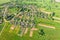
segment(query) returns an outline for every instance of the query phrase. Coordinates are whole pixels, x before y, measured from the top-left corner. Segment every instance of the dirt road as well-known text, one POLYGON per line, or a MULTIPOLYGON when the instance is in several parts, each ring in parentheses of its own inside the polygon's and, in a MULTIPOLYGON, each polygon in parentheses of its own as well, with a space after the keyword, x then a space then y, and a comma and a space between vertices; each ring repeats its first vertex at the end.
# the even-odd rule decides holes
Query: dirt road
POLYGON ((55 27, 54 26, 50 26, 45 24, 39 24, 37 25, 45 27, 55 29, 55 27))

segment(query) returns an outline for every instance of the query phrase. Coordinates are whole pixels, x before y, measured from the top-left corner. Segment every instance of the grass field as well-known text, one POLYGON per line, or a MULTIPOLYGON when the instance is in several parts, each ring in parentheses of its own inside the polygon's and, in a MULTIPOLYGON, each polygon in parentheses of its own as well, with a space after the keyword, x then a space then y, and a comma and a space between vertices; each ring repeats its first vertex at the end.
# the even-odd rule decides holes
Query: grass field
MULTIPOLYGON (((31 27, 30 29, 29 27, 28 33, 25 35, 24 35, 21 37, 17 35, 18 33, 17 32, 19 31, 19 27, 18 26, 13 30, 10 29, 12 24, 11 24, 8 22, 6 22, 0 25, 0 33, 2 31, 1 35, 0 36, 0 40, 60 40, 60 21, 59 23, 54 21, 55 20, 51 20, 40 18, 41 19, 37 18, 36 17, 36 22, 37 20, 36 25, 37 23, 36 28, 39 30, 35 31, 34 32, 33 37, 29 37, 31 27), (56 29, 47 28, 42 26, 38 26, 39 23, 44 24, 51 26, 54 26, 55 28, 56 29), (45 33, 45 35, 41 36, 39 34, 40 29, 43 29, 45 33), (4 26, 5 26, 4 30, 3 28, 4 26), (11 31, 11 32, 8 31, 12 30, 11 31), (3 31, 1 30, 3 29, 3 31), (18 30, 17 31, 17 29, 18 29, 18 30)), ((55 14, 55 17, 59 17, 60 19, 60 3, 52 3, 48 1, 50 0, 48 0, 41 2, 40 0, 34 1, 34 0, 30 2, 28 1, 23 1, 22 4, 25 4, 23 3, 28 4, 35 4, 40 8, 42 8, 46 10, 47 11, 51 12, 55 12, 56 16, 55 14), (51 10, 50 8, 51 6, 51 10), (56 6, 57 6, 57 7, 56 8, 56 6)), ((5 3, 11 1, 9 0, 0 0, 0 4, 5 3)), ((16 11, 13 7, 13 11, 11 9, 12 14, 14 12, 12 11, 16 12, 16 11)))
POLYGON ((11 0, 0 0, 0 4, 2 4, 10 1, 11 0))

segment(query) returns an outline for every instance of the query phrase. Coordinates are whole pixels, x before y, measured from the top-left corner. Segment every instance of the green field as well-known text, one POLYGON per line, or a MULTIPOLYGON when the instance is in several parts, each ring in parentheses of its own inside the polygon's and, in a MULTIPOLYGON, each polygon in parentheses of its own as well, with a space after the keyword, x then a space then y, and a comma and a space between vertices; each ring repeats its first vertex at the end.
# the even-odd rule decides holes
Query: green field
POLYGON ((10 1, 11 0, 0 0, 0 4, 2 4, 10 1))
MULTIPOLYGON (((21 37, 17 35, 19 30, 19 25, 15 29, 11 31, 10 27, 11 28, 11 26, 12 24, 9 23, 9 22, 4 22, 4 23, 0 24, 0 32, 2 31, 1 35, 0 35, 0 40, 60 40, 60 21, 58 22, 55 21, 56 20, 44 19, 44 18, 36 18, 36 23, 37 24, 36 27, 38 30, 37 31, 34 31, 33 37, 31 37, 29 35, 30 34, 30 30, 31 28, 29 28, 28 33, 26 35, 24 35, 21 37), (55 29, 52 29, 52 28, 47 28, 42 26, 38 26, 39 22, 40 24, 45 24, 50 26, 54 26, 55 27, 55 29), (39 31, 42 29, 43 29, 45 33, 45 35, 41 36, 39 35, 39 31), (2 29, 4 30, 2 31, 2 29), (5 28, 4 28, 5 27, 5 28), (4 29, 3 28, 4 28, 4 29)), ((31 0, 31 1, 28 0, 28 1, 25 0, 25 1, 21 2, 21 4, 27 4, 27 5, 32 4, 33 5, 35 4, 39 9, 42 8, 42 9, 45 9, 45 11, 48 11, 48 12, 55 12, 55 16, 54 17, 57 17, 60 18, 60 3, 58 3, 56 2, 54 3, 54 2, 51 3, 51 2, 50 2, 51 0, 44 0, 44 1, 40 1, 40 0, 31 0)), ((16 11, 17 9, 16 8, 9 9, 11 13, 17 13, 17 11, 16 11)), ((10 2, 10 0, 0 0, 0 4, 6 3, 6 2, 10 2)), ((20 0, 19 0, 19 3, 20 3, 20 0)), ((58 20, 57 20, 58 21, 58 20)))

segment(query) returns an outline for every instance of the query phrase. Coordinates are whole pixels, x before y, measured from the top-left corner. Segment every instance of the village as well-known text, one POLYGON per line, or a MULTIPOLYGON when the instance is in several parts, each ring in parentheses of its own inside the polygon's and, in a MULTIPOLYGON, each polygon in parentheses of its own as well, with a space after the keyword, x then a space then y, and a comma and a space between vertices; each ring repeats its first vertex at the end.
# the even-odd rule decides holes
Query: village
MULTIPOLYGON (((7 3, 9 4, 4 4, 3 7, 3 9, 0 9, 1 11, 0 15, 1 14, 0 20, 0 24, 3 22, 10 22, 12 25, 11 30, 15 30, 13 29, 18 25, 20 25, 21 35, 23 34, 26 29, 26 32, 24 33, 26 33, 29 27, 33 29, 30 30, 36 30, 38 29, 34 29, 36 25, 37 25, 35 21, 36 21, 36 18, 43 18, 51 20, 54 20, 53 16, 56 14, 53 12, 47 12, 43 10, 37 8, 36 6, 32 5, 21 5, 21 6, 15 3, 7 3), (15 13, 11 13, 10 9, 13 9, 11 8, 15 8, 17 12, 15 13)), ((18 33, 18 35, 19 35, 19 34, 18 33)))
MULTIPOLYGON (((13 34, 16 34, 17 36, 19 36, 19 37, 24 37, 25 35, 27 35, 27 34, 29 35, 30 38, 33 38, 34 37, 34 35, 37 32, 38 32, 37 35, 40 35, 39 37, 43 37, 43 36, 46 36, 48 34, 45 32, 44 28, 47 28, 46 30, 49 29, 50 31, 52 30, 57 30, 56 27, 54 26, 55 25, 54 23, 58 23, 59 24, 60 23, 60 18, 56 16, 56 14, 55 11, 46 11, 44 8, 38 8, 38 6, 36 6, 36 4, 23 4, 23 3, 19 4, 17 1, 11 1, 0 5, 0 25, 2 25, 4 23, 4 26, 2 27, 2 30, 0 31, 0 37, 3 33, 5 31, 5 29, 8 31, 8 33, 13 33, 13 34), (7 26, 9 23, 10 27, 7 26), (50 21, 52 22, 49 24, 50 21), (42 27, 42 28, 39 28, 39 27, 42 27), (46 22, 45 24, 44 22, 46 22), (52 29, 50 30, 50 29, 52 29), (48 25, 49 24, 49 25, 48 25), (52 25, 51 24, 52 24, 52 25), (54 25, 53 25, 54 24, 54 25), (8 29, 9 28, 9 29, 8 29), (8 29, 8 30, 7 29, 8 29), (15 30, 15 31, 14 30, 15 30), (13 31, 14 31, 14 32, 13 31), (29 33, 29 34, 28 34, 29 33)), ((48 9, 51 10, 51 8, 48 9)), ((58 1, 57 1, 58 2, 58 1)))

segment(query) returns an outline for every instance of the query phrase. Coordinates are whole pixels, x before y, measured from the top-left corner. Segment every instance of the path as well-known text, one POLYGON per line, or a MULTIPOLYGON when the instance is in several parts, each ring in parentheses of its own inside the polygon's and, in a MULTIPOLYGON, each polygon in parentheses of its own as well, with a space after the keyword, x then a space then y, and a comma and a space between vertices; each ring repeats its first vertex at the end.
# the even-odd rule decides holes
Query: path
POLYGON ((28 28, 27 27, 24 33, 25 34, 28 32, 28 28))
POLYGON ((56 20, 59 20, 60 22, 60 18, 56 17, 52 17, 56 20))
POLYGON ((60 23, 60 21, 54 20, 54 22, 60 23))
POLYGON ((54 26, 50 26, 43 24, 39 24, 37 25, 45 27, 55 29, 55 27, 54 26))
POLYGON ((56 2, 60 2, 60 0, 55 0, 56 2))
POLYGON ((14 30, 15 26, 13 24, 10 29, 14 30))
POLYGON ((52 17, 55 19, 54 22, 60 23, 60 18, 56 17, 52 17))
POLYGON ((5 18, 7 11, 8 13, 8 7, 10 6, 5 6, 4 12, 3 17, 4 15, 3 19, 4 17, 4 22, 10 22, 5 19, 5 18))
POLYGON ((0 33, 0 37, 4 29, 6 24, 5 24, 3 28, 0 33))
POLYGON ((38 30, 37 28, 32 28, 30 31, 30 37, 34 36, 33 35, 33 31, 38 30))

